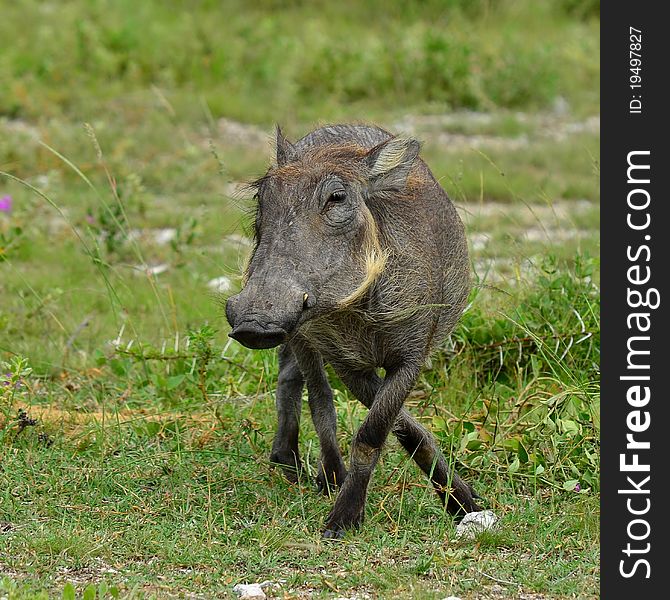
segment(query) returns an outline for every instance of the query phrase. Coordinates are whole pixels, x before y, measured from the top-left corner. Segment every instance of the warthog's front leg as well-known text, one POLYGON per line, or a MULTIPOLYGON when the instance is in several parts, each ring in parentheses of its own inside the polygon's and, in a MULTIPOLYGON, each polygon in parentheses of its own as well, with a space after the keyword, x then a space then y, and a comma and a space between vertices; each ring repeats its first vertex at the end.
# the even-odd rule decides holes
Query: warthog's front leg
POLYGON ((321 492, 328 493, 332 489, 343 484, 347 474, 336 438, 337 420, 332 391, 324 368, 323 361, 319 353, 315 351, 305 342, 300 339, 295 339, 291 344, 306 383, 308 391, 308 402, 312 418, 320 443, 320 461, 317 474, 317 485, 321 492))
POLYGON ((382 448, 402 408, 403 403, 415 383, 419 373, 420 361, 418 360, 387 371, 387 375, 378 389, 367 416, 357 433, 352 443, 350 468, 348 476, 327 519, 324 538, 340 538, 346 529, 358 527, 363 520, 365 503, 369 481, 381 453, 382 448))
MULTIPOLYGON (((408 412, 402 408, 393 426, 392 431, 407 452, 430 479, 438 494, 450 514, 459 516, 469 512, 482 510, 475 501, 475 495, 470 486, 466 483, 452 470, 439 448, 434 436, 427 430, 408 412)), ((384 381, 373 370, 363 371, 354 371, 336 367, 339 376, 352 393, 362 403, 369 409, 384 381)))
POLYGON ((270 458, 271 462, 280 465, 288 480, 296 483, 302 471, 302 465, 299 455, 298 440, 300 419, 302 403, 302 391, 304 383, 303 377, 291 348, 287 345, 282 345, 279 350, 279 370, 276 397, 276 404, 278 416, 278 428, 274 439, 270 458))

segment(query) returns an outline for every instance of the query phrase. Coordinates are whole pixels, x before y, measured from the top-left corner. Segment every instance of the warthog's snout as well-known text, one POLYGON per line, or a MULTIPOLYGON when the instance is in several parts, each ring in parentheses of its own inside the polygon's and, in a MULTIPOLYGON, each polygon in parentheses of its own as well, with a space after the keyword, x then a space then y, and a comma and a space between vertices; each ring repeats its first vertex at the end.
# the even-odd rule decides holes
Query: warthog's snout
POLYGON ((255 281, 250 281, 246 287, 238 294, 229 298, 226 304, 226 316, 232 329, 229 336, 248 348, 255 349, 266 349, 276 347, 288 341, 298 326, 305 310, 313 306, 312 297, 297 286, 282 286, 269 295, 265 289, 259 289, 255 281))
POLYGON ((236 340, 246 347, 253 349, 265 349, 274 347, 279 345, 286 341, 287 333, 284 329, 272 323, 268 324, 264 324, 254 320, 247 320, 236 326, 229 334, 230 337, 236 340))

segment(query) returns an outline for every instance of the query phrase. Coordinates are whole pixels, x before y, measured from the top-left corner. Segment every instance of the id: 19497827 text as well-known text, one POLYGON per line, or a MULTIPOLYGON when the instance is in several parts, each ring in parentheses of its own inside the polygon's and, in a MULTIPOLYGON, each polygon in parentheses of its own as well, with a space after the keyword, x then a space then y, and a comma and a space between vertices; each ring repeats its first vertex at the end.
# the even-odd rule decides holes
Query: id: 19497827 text
POLYGON ((630 87, 633 92, 629 104, 629 114, 641 114, 642 110, 642 77, 641 73, 642 67, 642 31, 633 27, 629 27, 629 83, 630 87))

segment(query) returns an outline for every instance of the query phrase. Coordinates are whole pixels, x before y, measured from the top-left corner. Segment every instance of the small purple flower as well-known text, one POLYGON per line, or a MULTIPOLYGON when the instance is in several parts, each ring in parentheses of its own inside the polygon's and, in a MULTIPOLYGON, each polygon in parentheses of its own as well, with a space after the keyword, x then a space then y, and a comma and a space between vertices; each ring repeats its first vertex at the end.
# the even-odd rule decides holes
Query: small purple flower
POLYGON ((95 217, 89 213, 90 214, 87 214, 85 218, 86 222, 90 225, 94 225, 95 223, 95 217))
MULTIPOLYGON (((6 373, 2 376, 0 376, 0 384, 4 387, 10 387, 14 379, 14 373, 6 373)), ((17 379, 14 383, 14 389, 17 390, 23 387, 23 383, 21 379, 17 379)))
POLYGON ((0 199, 0 212, 8 213, 9 214, 11 212, 12 208, 12 198, 10 195, 6 195, 1 198, 0 199))
POLYGON ((579 492, 581 491, 581 487, 579 483, 578 482, 575 486, 574 491, 578 493, 579 492))

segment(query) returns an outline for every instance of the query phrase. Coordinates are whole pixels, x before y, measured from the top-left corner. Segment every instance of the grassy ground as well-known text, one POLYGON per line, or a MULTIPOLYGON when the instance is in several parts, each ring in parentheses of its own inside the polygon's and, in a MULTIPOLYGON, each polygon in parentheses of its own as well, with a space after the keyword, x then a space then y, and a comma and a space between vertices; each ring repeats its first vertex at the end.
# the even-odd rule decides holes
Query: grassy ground
MULTIPOLYGON (((0 28, 0 198, 11 197, 12 208, 0 215, 0 597, 228 597, 236 583, 270 581, 265 592, 271 597, 534 598, 598 597, 599 503, 598 23, 596 3, 495 1, 400 3, 212 3, 41 2, 27 0, 4 7, 0 28), (340 544, 322 543, 318 534, 333 500, 318 495, 309 481, 290 485, 267 463, 274 427, 275 353, 249 351, 229 341, 219 297, 236 289, 249 244, 244 225, 250 201, 240 183, 262 173, 271 155, 270 132, 276 120, 296 139, 320 121, 369 120, 423 140, 423 155, 458 206, 468 231, 477 286, 459 328, 427 367, 407 405, 438 437, 445 451, 501 520, 499 528, 468 542, 456 539, 454 522, 442 510, 422 475, 392 442, 374 476, 364 528, 340 544)), ((342 450, 346 453, 363 410, 333 376, 342 450)), ((306 410, 300 443, 310 469, 316 468, 318 444, 306 410)))

